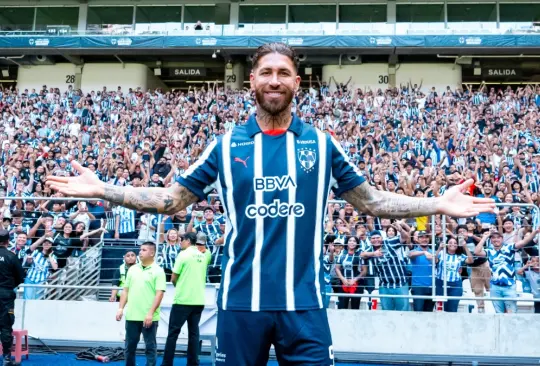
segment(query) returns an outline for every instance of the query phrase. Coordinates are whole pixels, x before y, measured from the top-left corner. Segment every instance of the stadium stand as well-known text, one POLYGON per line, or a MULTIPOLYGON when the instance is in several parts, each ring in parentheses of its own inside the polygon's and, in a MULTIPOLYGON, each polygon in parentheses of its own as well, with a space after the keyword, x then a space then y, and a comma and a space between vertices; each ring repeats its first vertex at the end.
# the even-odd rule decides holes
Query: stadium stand
MULTIPOLYGON (((135 87, 125 92, 121 90, 60 91, 52 87, 37 91, 6 88, 1 91, 1 107, 3 111, 1 168, 2 196, 20 198, 3 200, 2 223, 13 235, 13 249, 28 267, 27 283, 44 283, 53 272, 40 245, 49 238, 53 239, 52 252, 61 268, 76 265, 78 257, 96 241, 90 238, 104 234, 101 283, 110 281, 121 263, 124 251, 149 239, 161 245, 159 263, 169 271, 176 255, 179 237, 189 231, 205 231, 214 257, 208 282, 219 282, 221 246, 225 229, 225 219, 220 201, 215 196, 173 216, 144 214, 102 202, 58 201, 44 184, 46 175, 72 175, 70 161, 76 159, 98 174, 101 180, 117 185, 168 187, 191 165, 215 137, 245 122, 252 111, 255 101, 251 92, 226 89, 215 84, 185 92, 142 91, 135 87)), ((539 204, 540 129, 538 125, 539 87, 461 89, 437 91, 406 85, 386 90, 362 90, 353 85, 321 84, 297 93, 294 110, 307 123, 315 125, 338 139, 350 159, 377 189, 418 196, 439 196, 449 187, 473 176, 477 183, 469 194, 495 197, 498 203, 539 204)), ((412 285, 412 294, 431 294, 432 278, 431 264, 414 257, 418 245, 427 244, 421 237, 435 237, 437 287, 442 285, 442 262, 464 261, 464 242, 472 253, 486 230, 502 233, 505 244, 513 244, 530 236, 536 215, 527 207, 501 207, 496 214, 485 214, 469 219, 450 220, 444 234, 439 216, 432 223, 428 217, 393 222, 365 215, 348 204, 329 204, 326 225, 326 279, 335 292, 374 290, 375 283, 388 287, 412 285), (366 253, 373 251, 369 235, 379 231, 394 261, 388 269, 366 253), (363 265, 367 267, 367 279, 352 289, 348 282, 363 265), (441 250, 446 245, 458 243, 444 261, 441 250)), ((455 274, 447 273, 449 283, 468 279, 467 288, 480 296, 489 289, 490 271, 485 259, 474 256, 474 263, 457 265, 455 274)), ((533 245, 515 254, 516 271, 539 253, 533 245)), ((530 293, 531 287, 524 276, 518 275, 521 292, 530 293)))
POLYGON ((0 5, 0 225, 12 234, 10 249, 17 254, 26 271, 26 285, 18 301, 17 320, 35 327, 29 331, 64 345, 123 341, 121 327, 104 315, 118 299, 117 291, 108 287, 122 284, 122 266, 139 259, 124 256, 147 240, 158 244, 158 264, 170 275, 183 233, 204 231, 212 258, 207 277, 207 304, 201 325, 212 339, 227 218, 217 192, 209 192, 207 199, 173 215, 145 214, 97 200, 71 200, 45 186, 46 175, 73 176, 73 159, 95 172, 102 181, 121 186, 169 187, 191 166, 215 138, 245 123, 255 110, 255 96, 249 88, 250 58, 257 46, 270 42, 283 42, 299 50, 301 87, 294 99, 293 111, 305 122, 335 137, 353 164, 374 188, 410 196, 436 197, 470 177, 476 181, 469 195, 496 199, 497 212, 464 219, 437 216, 395 220, 372 217, 331 194, 324 225, 323 269, 328 313, 337 352, 352 354, 350 360, 410 361, 441 361, 477 360, 477 356, 505 365, 538 361, 538 332, 520 330, 532 322, 527 313, 540 313, 539 229, 540 225, 540 76, 538 72, 540 4, 535 0, 515 2, 421 1, 332 2, 235 0, 197 1, 140 0, 36 1, 3 0, 0 5), (42 309, 57 308, 44 300, 61 300, 66 318, 38 317, 42 309), (86 332, 84 339, 64 325, 77 322, 86 332), (463 336, 453 344, 447 337, 455 331, 463 336), (459 312, 446 319, 433 311, 459 312), (509 297, 514 301, 489 301, 489 297, 509 297), (380 310, 411 311, 402 316, 380 310), (495 313, 518 312, 511 317, 497 317, 495 313), (419 336, 431 342, 427 351, 419 336), (519 342, 509 336, 519 331, 519 342), (49 284, 56 288, 30 287, 49 284))

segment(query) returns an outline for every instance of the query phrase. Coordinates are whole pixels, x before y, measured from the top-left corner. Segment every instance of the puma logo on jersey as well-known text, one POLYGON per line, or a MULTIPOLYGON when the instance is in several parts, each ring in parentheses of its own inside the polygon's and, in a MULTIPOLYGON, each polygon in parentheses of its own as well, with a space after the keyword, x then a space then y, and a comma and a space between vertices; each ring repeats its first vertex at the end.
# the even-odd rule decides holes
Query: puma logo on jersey
POLYGON ((249 159, 249 155, 245 160, 243 160, 240 158, 236 157, 234 158, 234 162, 238 162, 243 164, 246 169, 247 167, 247 160, 249 159))

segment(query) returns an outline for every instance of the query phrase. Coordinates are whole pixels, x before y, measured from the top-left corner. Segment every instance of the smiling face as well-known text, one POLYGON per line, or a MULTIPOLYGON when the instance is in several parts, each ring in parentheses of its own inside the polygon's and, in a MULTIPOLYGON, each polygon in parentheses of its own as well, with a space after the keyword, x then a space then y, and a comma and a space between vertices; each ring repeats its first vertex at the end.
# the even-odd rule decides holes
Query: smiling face
POLYGON ((250 75, 251 89, 254 90, 258 106, 268 114, 272 116, 277 116, 288 108, 291 104, 293 97, 299 86, 300 82, 300 78, 297 74, 296 68, 293 62, 288 56, 275 52, 272 52, 266 54, 258 59, 256 64, 250 75))

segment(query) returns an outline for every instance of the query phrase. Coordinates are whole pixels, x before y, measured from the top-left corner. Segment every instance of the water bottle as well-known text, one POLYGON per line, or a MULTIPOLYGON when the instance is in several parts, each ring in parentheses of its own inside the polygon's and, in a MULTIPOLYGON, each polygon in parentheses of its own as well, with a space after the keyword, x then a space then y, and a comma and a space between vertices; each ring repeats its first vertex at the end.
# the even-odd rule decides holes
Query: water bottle
POLYGON ((97 361, 104 363, 108 363, 110 361, 108 356, 96 355, 95 358, 97 361))

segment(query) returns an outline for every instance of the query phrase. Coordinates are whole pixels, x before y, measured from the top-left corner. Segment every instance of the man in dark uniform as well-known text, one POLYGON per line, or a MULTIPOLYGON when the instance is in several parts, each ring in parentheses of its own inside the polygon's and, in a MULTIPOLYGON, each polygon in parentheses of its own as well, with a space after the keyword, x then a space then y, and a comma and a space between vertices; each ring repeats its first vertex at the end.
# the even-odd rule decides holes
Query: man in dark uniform
POLYGON ((16 294, 14 290, 24 281, 24 272, 20 261, 15 254, 7 249, 9 243, 10 233, 6 230, 0 230, 0 336, 3 352, 3 365, 15 365, 11 360, 11 351, 13 339, 12 333, 13 331, 12 327, 14 323, 15 317, 14 313, 16 294))

